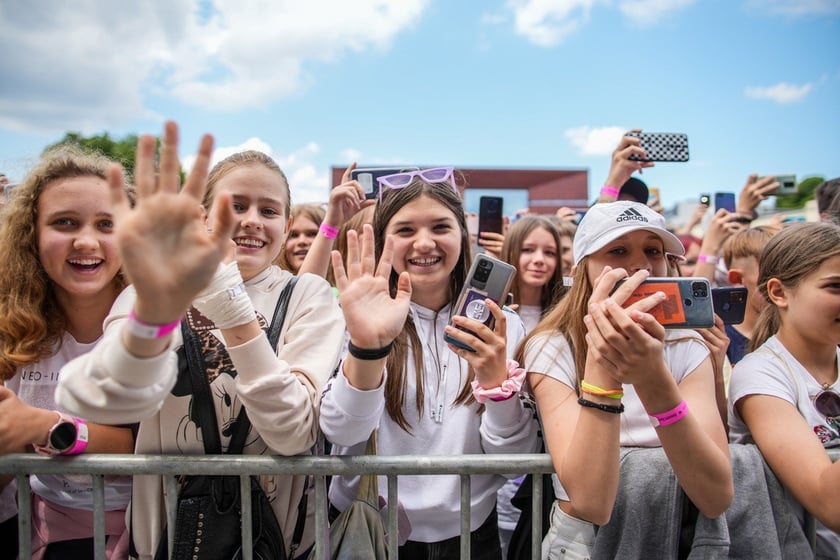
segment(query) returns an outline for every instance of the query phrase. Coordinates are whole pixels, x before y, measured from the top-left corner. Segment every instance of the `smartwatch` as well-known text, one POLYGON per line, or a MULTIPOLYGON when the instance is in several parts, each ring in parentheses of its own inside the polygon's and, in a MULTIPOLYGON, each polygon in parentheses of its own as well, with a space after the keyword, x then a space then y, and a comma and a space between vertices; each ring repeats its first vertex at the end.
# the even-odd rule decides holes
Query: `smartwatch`
POLYGON ((72 417, 58 411, 55 412, 59 415, 58 421, 50 429, 48 433, 46 445, 42 446, 35 445, 34 447, 36 452, 46 455, 75 455, 83 452, 87 446, 88 440, 88 427, 85 421, 81 419, 72 417))

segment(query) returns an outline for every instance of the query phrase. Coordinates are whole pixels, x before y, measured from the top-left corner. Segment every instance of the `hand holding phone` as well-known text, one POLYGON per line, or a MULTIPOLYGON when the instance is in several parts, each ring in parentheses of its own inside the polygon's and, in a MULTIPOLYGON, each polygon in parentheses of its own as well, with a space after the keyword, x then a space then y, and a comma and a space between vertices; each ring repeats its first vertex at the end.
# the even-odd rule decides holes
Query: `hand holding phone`
POLYGON ((369 200, 378 198, 379 192, 379 185, 378 178, 408 171, 415 171, 420 168, 416 167, 391 167, 369 168, 357 168, 352 170, 350 178, 359 182, 365 194, 365 198, 369 200))
MULTIPOLYGON (((489 299, 501 306, 506 299, 516 272, 515 268, 507 263, 484 254, 478 254, 473 262, 464 285, 453 309, 453 315, 460 315, 484 323, 488 328, 493 329, 495 320, 484 300, 489 299)), ((443 339, 447 342, 471 352, 476 352, 470 345, 446 333, 443 339)), ((456 327, 477 337, 476 333, 465 328, 458 326, 456 327)))
POLYGON ((630 131, 624 135, 639 138, 641 146, 645 151, 646 156, 644 158, 634 155, 630 155, 629 159, 639 161, 684 162, 689 160, 689 155, 687 134, 683 133, 643 132, 630 131))
POLYGON ((715 192, 715 209, 716 211, 723 208, 733 214, 736 210, 736 200, 734 192, 715 192))
POLYGON ((493 232, 503 234, 503 206, 504 198, 496 196, 480 196, 479 219, 479 232, 493 232))

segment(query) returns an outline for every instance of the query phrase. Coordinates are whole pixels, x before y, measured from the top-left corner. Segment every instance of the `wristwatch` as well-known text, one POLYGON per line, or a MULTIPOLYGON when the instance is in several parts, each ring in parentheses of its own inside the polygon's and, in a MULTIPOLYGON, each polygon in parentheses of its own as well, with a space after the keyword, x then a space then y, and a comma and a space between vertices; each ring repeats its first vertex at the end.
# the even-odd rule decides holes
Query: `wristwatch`
POLYGON ((87 446, 88 440, 88 427, 85 421, 81 419, 72 417, 58 411, 54 411, 59 415, 59 420, 50 429, 48 433, 46 445, 42 446, 36 445, 34 447, 35 451, 44 455, 75 455, 83 452, 87 446))

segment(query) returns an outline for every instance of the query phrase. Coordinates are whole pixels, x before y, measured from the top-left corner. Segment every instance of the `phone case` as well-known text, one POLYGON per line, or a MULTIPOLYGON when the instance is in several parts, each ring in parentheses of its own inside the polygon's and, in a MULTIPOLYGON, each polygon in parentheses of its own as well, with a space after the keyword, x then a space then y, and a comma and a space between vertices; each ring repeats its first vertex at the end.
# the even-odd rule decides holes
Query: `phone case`
POLYGON ((641 145, 645 150, 646 154, 646 158, 642 158, 634 155, 629 156, 629 159, 639 161, 684 162, 689 161, 689 154, 687 134, 682 133, 636 132, 627 132, 626 136, 636 137, 640 139, 641 145))
MULTIPOLYGON (((460 315, 483 322, 491 329, 494 325, 494 317, 483 301, 488 298, 500 305, 504 303, 516 273, 516 268, 507 263, 484 254, 478 254, 475 259, 468 273, 466 281, 453 310, 453 315, 460 315)), ((444 335, 445 341, 474 352, 473 348, 452 337, 444 335)), ((458 327, 462 330, 476 334, 469 330, 458 327)))
POLYGON ((724 324, 739 324, 743 322, 746 308, 748 290, 744 287, 717 287, 712 289, 712 293, 713 305, 715 313, 723 320, 724 324))
POLYGON ((777 175, 776 178, 780 185, 778 189, 772 194, 781 195, 790 195, 798 193, 798 189, 795 175, 777 175))
POLYGON ((697 277, 667 277, 648 279, 639 286, 622 305, 626 307, 637 301, 661 291, 665 293, 666 300, 649 311, 665 329, 691 328, 708 328, 714 325, 714 313, 711 295, 711 287, 708 279, 697 277))
POLYGON ((479 221, 479 232, 491 231, 498 233, 502 233, 503 227, 503 198, 492 196, 480 196, 479 221))
POLYGON ((715 193, 715 211, 724 208, 733 214, 736 210, 736 203, 735 194, 730 192, 724 192, 720 193, 715 193))

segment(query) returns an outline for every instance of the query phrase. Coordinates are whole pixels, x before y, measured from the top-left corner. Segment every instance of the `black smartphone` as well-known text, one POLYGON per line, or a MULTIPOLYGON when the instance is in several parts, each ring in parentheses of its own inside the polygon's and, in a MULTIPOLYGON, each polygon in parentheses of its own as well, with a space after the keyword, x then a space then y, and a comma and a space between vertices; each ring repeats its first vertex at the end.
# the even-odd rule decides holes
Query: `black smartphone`
POLYGON ((502 234, 503 228, 503 198, 495 196, 480 196, 479 219, 479 232, 491 231, 502 234))
MULTIPOLYGON (((646 279, 625 301, 622 306, 626 307, 659 291, 666 293, 666 299, 660 304, 648 311, 665 329, 698 328, 708 328, 714 325, 714 312, 711 295, 711 286, 707 279, 699 277, 663 277, 646 279)), ((622 284, 623 280, 616 284, 616 288, 622 284)))
POLYGON ((379 190, 378 178, 389 175, 410 171, 418 170, 420 168, 416 167, 390 167, 368 168, 358 168, 351 171, 351 180, 355 180, 359 182, 365 193, 365 198, 369 200, 378 198, 379 190))
POLYGON ((630 154, 629 159, 639 161, 681 162, 685 162, 689 160, 689 154, 687 134, 683 133, 643 132, 627 132, 626 136, 639 138, 641 146, 645 151, 646 155, 644 158, 630 154))
MULTIPOLYGON (((453 309, 453 314, 460 315, 480 321, 492 329, 494 325, 494 317, 485 304, 485 299, 490 299, 500 305, 506 302, 516 271, 515 267, 505 262, 482 253, 477 255, 469 271, 463 288, 453 309)), ((445 341, 473 352, 474 348, 448 335, 444 336, 445 341)), ((460 329, 475 335, 472 331, 458 327, 460 329)))
POLYGON ((708 193, 704 193, 700 195, 700 204, 708 206, 712 205, 711 204, 711 195, 708 193))
POLYGON ((746 308, 748 291, 746 287, 740 286, 733 286, 731 287, 718 287, 712 288, 712 296, 714 311, 723 320, 724 324, 739 324, 743 322, 746 308))
POLYGON ((736 201, 734 192, 715 192, 715 211, 724 208, 733 214, 736 210, 736 201))

